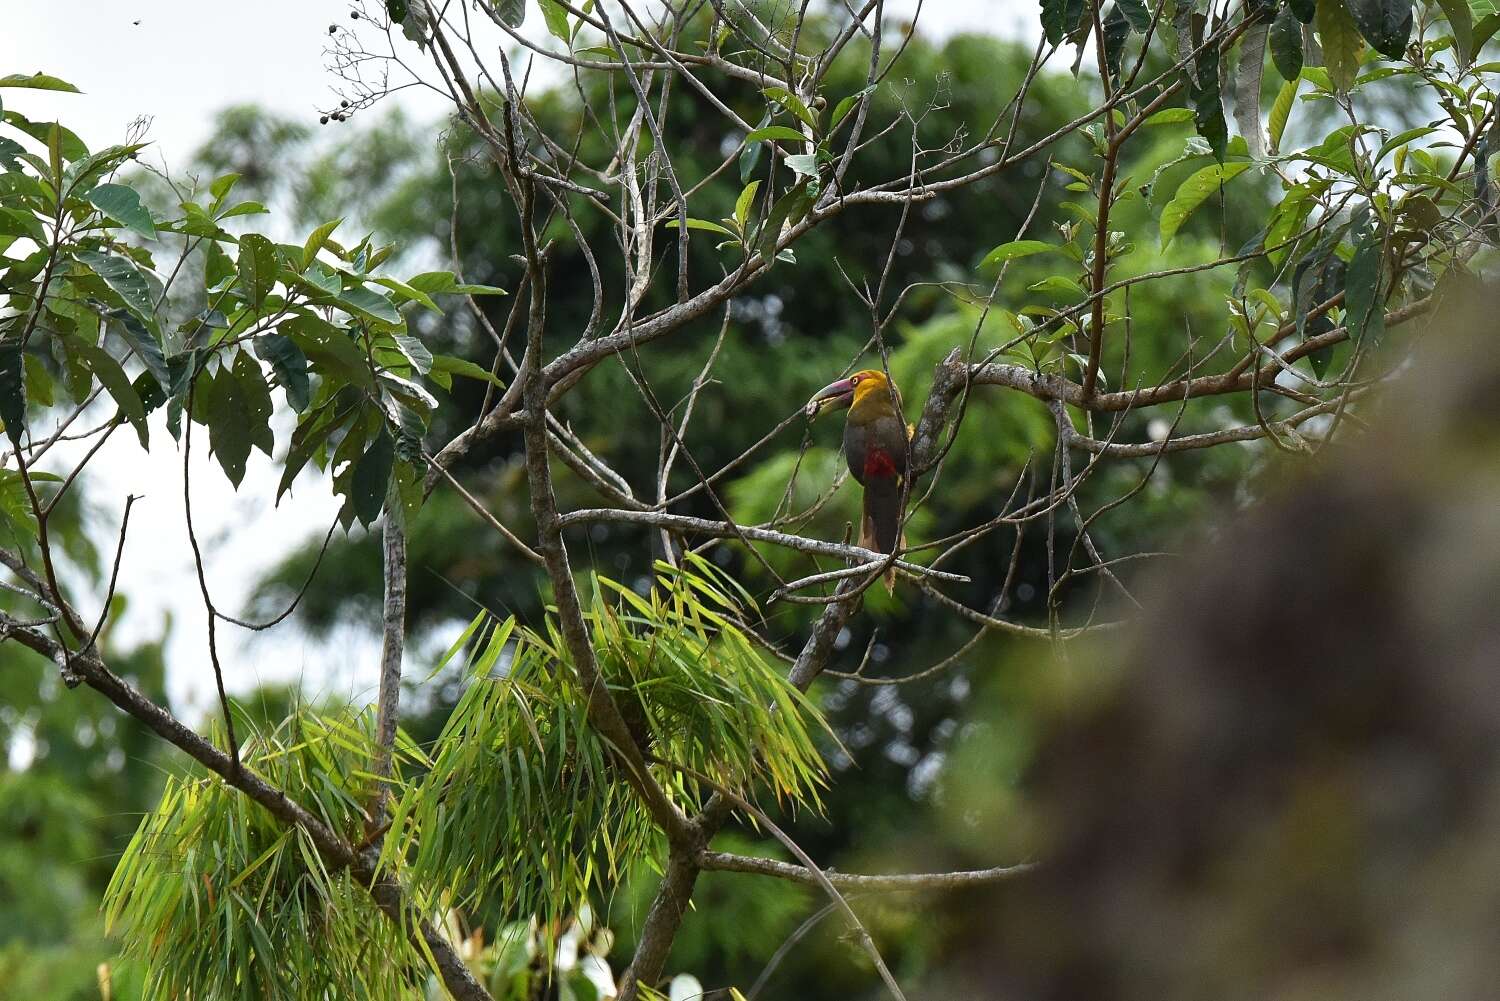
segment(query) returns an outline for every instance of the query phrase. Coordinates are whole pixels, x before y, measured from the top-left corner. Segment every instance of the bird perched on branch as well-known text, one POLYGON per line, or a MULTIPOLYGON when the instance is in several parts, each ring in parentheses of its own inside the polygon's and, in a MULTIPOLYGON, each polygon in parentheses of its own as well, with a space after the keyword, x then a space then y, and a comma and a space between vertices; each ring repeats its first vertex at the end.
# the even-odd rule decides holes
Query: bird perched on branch
MULTIPOLYGON (((860 544, 867 549, 892 554, 901 543, 901 524, 911 431, 902 414, 899 392, 883 371, 871 369, 859 371, 820 390, 807 404, 808 415, 813 418, 824 409, 849 409, 844 434, 844 448, 851 473, 864 489, 860 544)), ((885 574, 887 590, 894 589, 894 567, 885 574)))

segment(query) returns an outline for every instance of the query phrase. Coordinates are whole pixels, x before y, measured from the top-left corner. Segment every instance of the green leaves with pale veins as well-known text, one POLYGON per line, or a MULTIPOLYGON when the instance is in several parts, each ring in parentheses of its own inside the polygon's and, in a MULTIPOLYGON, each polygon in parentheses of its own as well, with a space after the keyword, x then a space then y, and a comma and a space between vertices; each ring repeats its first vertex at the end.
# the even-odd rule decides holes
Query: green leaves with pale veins
POLYGON ((103 349, 80 338, 70 344, 70 349, 78 355, 104 388, 119 406, 119 413, 134 426, 142 447, 148 447, 148 432, 145 420, 146 413, 143 401, 119 363, 103 349))
POLYGON ((154 325, 154 303, 145 279, 133 261, 120 256, 82 249, 76 253, 78 260, 103 279, 110 288, 119 295, 125 306, 147 325, 154 325))
POLYGON ((1172 200, 1164 209, 1160 221, 1161 244, 1164 249, 1188 219, 1210 196, 1220 191, 1227 183, 1250 167, 1250 163, 1236 162, 1224 164, 1216 164, 1200 169, 1182 182, 1172 200))

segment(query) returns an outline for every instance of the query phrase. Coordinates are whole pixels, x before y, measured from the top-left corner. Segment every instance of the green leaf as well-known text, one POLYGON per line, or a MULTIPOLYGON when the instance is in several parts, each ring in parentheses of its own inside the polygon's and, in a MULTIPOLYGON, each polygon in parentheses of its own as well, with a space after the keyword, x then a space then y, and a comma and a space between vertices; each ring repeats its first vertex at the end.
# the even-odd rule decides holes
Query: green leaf
POLYGON ((274 286, 279 268, 274 244, 264 236, 257 234, 247 234, 240 239, 238 262, 239 280, 247 302, 253 310, 259 313, 269 293, 274 286))
POLYGON ((1500 13, 1490 13, 1479 20, 1474 26, 1470 49, 1468 54, 1469 62, 1477 57, 1483 47, 1500 29, 1500 13))
MULTIPOLYGON (((734 238, 736 234, 722 225, 706 220, 689 217, 686 221, 687 229, 711 232, 734 238)), ((679 220, 674 218, 669 220, 664 224, 668 228, 678 228, 679 220)))
POLYGON ((1377 51, 1393 59, 1401 58, 1410 39, 1413 26, 1413 13, 1411 0, 1345 0, 1349 12, 1362 35, 1377 51))
POLYGON ((119 363, 103 349, 85 340, 80 339, 70 343, 70 349, 79 356, 118 405, 121 413, 135 427, 142 447, 146 448, 148 444, 148 432, 145 419, 146 415, 144 403, 119 363))
POLYGON ((0 419, 4 424, 5 430, 15 449, 19 449, 25 426, 26 397, 21 346, 17 342, 0 343, 0 419))
POLYGON ((123 184, 107 183, 95 187, 87 194, 88 201, 109 217, 144 237, 154 238, 157 232, 154 220, 149 212, 141 203, 138 193, 132 188, 123 184))
POLYGON ((307 269, 326 244, 333 233, 343 220, 339 218, 326 222, 315 229, 308 237, 304 245, 301 266, 303 270, 307 269))
POLYGON ((252 444, 269 457, 274 448, 274 438, 269 424, 273 408, 269 389, 260 365, 247 351, 242 350, 236 353, 232 369, 232 374, 239 403, 247 418, 249 437, 252 444))
POLYGON ((1061 249, 1055 245, 1036 240, 1018 240, 1002 244, 992 249, 980 262, 979 266, 984 267, 1016 259, 1043 253, 1061 253, 1061 249))
POLYGON ((861 97, 874 92, 877 88, 877 84, 871 84, 857 92, 842 99, 835 105, 830 119, 829 132, 833 132, 852 110, 861 97))
POLYGON ((1378 231, 1370 230, 1359 237, 1346 273, 1345 290, 1346 322, 1351 340, 1357 342, 1367 335, 1377 344, 1384 329, 1383 290, 1382 242, 1378 231))
POLYGON ((1087 9, 1086 0, 1041 0, 1041 23, 1047 42, 1052 45, 1058 45, 1077 28, 1087 9))
POLYGON ((213 209, 217 210, 240 178, 240 173, 229 173, 216 178, 210 185, 210 192, 214 200, 213 209))
POLYGON ((369 526, 378 518, 383 508, 390 476, 394 461, 394 441, 387 429, 382 426, 379 435, 355 464, 350 483, 349 501, 352 506, 354 516, 364 525, 369 526))
POLYGON ((376 283, 394 292, 399 297, 396 301, 397 306, 409 301, 416 301, 432 312, 441 315, 442 311, 428 294, 394 278, 381 276, 373 279, 376 283))
POLYGON ((268 214, 269 210, 263 204, 253 201, 243 201, 218 214, 215 218, 222 220, 245 215, 268 214))
POLYGON ((1164 249, 1188 219, 1211 195, 1221 190, 1223 186, 1250 167, 1249 163, 1238 162, 1225 164, 1216 164, 1200 169, 1188 177, 1178 188, 1173 198, 1164 209, 1160 220, 1161 244, 1164 249))
POLYGON ((370 320, 399 326, 401 320, 400 314, 386 297, 363 285, 356 285, 344 290, 334 298, 337 302, 351 311, 370 320))
POLYGON ((1292 78, 1283 83, 1273 103, 1268 119, 1268 131, 1270 142, 1269 150, 1274 157, 1279 151, 1280 145, 1295 99, 1299 83, 1298 79, 1292 78))
POLYGON ((172 380, 167 362, 161 344, 155 335, 131 315, 120 315, 119 322, 122 336, 132 348, 139 359, 164 392, 170 389, 172 380))
POLYGON ((521 28, 524 22, 526 11, 526 5, 525 0, 490 0, 489 5, 495 14, 503 23, 512 28, 521 28))
POLYGON ((783 161, 796 175, 814 178, 818 176, 817 154, 796 154, 786 156, 783 161))
POLYGON ((275 333, 256 336, 254 343, 256 353, 271 365, 290 405, 299 413, 306 410, 311 400, 311 394, 307 357, 290 337, 275 333))
POLYGON ((760 185, 759 179, 752 181, 743 188, 736 201, 734 212, 734 219, 740 230, 744 232, 754 200, 756 194, 760 185))
POLYGON ((1437 0, 1447 19, 1452 32, 1457 52, 1468 60, 1472 58, 1473 21, 1467 0, 1437 0))
POLYGON ((1143 126, 1153 126, 1183 124, 1194 121, 1194 113, 1193 109, 1182 107, 1164 108, 1150 115, 1142 122, 1143 126))
POLYGON ((56 77, 40 73, 30 75, 12 74, 0 78, 0 88, 23 88, 72 93, 82 93, 77 87, 56 77))
POLYGON ((769 100, 780 105, 816 132, 817 128, 816 120, 801 97, 782 87, 770 87, 763 90, 763 95, 769 100))
POLYGON ((1195 113, 1194 117, 1198 132, 1208 143, 1218 161, 1224 160, 1228 139, 1228 131, 1220 94, 1219 55, 1216 47, 1210 46, 1198 55, 1196 62, 1196 72, 1192 72, 1193 67, 1189 67, 1189 94, 1195 113))
POLYGON ((570 44, 571 38, 571 32, 568 11, 556 0, 538 0, 538 4, 542 12, 547 28, 552 35, 566 44, 570 44))
POLYGON ((149 326, 155 327, 153 303, 146 281, 132 260, 120 256, 82 249, 75 254, 79 260, 102 279, 121 299, 129 310, 149 326))
POLYGON ((1299 79, 1304 59, 1304 42, 1303 27, 1289 6, 1280 11, 1273 22, 1270 33, 1270 45, 1273 62, 1279 74, 1288 82, 1294 82, 1299 79))
POLYGON ((787 126, 774 125, 754 130, 746 136, 745 142, 756 142, 766 140, 779 140, 797 142, 804 142, 808 140, 804 134, 787 126))
POLYGON ((1334 86, 1342 93, 1346 93, 1355 81, 1364 47, 1363 39, 1343 0, 1318 0, 1316 26, 1324 55, 1325 65, 1334 86))
POLYGON ((1433 133, 1439 130, 1434 127, 1419 127, 1406 130, 1392 137, 1384 142, 1377 153, 1375 159, 1377 163, 1393 150, 1413 140, 1433 133))
POLYGON ((1152 20, 1152 13, 1147 8, 1143 0, 1116 0, 1116 5, 1131 26, 1136 32, 1144 34, 1150 28, 1152 20))
POLYGON ((487 369, 467 359, 449 355, 433 355, 429 376, 434 377, 444 374, 449 375, 459 375, 493 384, 498 388, 505 389, 505 384, 487 369))

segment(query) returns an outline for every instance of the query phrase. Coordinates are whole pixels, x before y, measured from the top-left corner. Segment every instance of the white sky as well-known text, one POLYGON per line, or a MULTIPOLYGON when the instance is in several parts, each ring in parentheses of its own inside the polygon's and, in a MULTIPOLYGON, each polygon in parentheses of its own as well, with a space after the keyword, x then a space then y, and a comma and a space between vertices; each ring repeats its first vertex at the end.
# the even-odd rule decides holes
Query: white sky
MULTIPOLYGON (((329 24, 348 24, 348 4, 321 0, 2 0, 0 18, 0 74, 42 71, 66 79, 84 91, 83 96, 7 89, 4 103, 36 120, 62 119, 94 149, 120 141, 132 119, 149 116, 157 156, 179 168, 209 133, 217 111, 236 104, 255 103, 314 123, 318 107, 331 105, 334 79, 323 63, 329 24)), ((127 428, 94 460, 88 494, 101 510, 93 531, 111 551, 126 493, 145 495, 136 505, 119 588, 132 602, 117 629, 121 639, 159 637, 165 617, 170 616, 169 681, 174 704, 190 714, 211 708, 214 688, 205 649, 205 616, 182 523, 181 456, 158 426, 150 453, 141 451, 127 428)), ((290 549, 325 529, 338 504, 325 483, 305 476, 276 511, 268 503, 280 471, 257 451, 238 494, 208 460, 207 440, 200 427, 194 441, 194 513, 216 601, 230 614, 240 613, 251 584, 290 549)), ((231 689, 245 691, 263 680, 305 678, 312 688, 358 699, 371 698, 376 680, 377 638, 351 628, 331 643, 310 641, 291 630, 250 636, 233 627, 220 627, 220 650, 231 689)), ((966 29, 1035 34, 1035 3, 988 0, 928 0, 921 15, 923 26, 939 35, 966 29)), ((437 95, 412 88, 393 98, 416 119, 439 119, 446 110, 437 95)), ((527 28, 541 20, 533 8, 527 28)), ((338 586, 322 576, 320 586, 338 586)))

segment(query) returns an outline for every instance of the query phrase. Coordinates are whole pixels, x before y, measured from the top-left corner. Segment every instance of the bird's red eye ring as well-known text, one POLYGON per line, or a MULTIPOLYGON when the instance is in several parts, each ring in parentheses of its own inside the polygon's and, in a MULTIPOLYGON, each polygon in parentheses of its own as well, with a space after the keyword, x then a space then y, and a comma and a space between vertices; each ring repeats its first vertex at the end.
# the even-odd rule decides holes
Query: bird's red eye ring
POLYGON ((852 376, 849 381, 851 386, 858 384, 860 380, 860 376, 852 376))

